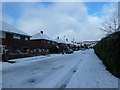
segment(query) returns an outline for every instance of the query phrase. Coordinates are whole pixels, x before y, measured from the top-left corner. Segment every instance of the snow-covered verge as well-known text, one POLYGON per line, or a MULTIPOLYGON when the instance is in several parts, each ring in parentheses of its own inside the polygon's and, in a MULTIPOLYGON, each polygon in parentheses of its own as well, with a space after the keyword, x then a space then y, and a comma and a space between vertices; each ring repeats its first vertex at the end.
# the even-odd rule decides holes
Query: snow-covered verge
POLYGON ((118 88, 118 78, 115 77, 108 72, 103 64, 101 60, 99 60, 99 58, 94 54, 94 50, 87 50, 85 53, 86 55, 83 59, 80 65, 79 66, 77 71, 73 76, 67 86, 67 88, 118 88))
POLYGON ((17 61, 17 63, 3 63, 2 65, 3 69, 2 70, 3 80, 2 84, 3 88, 117 88, 118 86, 118 78, 117 78, 113 76, 107 71, 106 71, 104 66, 97 56, 95 55, 93 50, 89 49, 89 50, 82 51, 78 51, 73 54, 63 54, 65 55, 59 54, 53 54, 46 56, 40 56, 25 58, 19 59, 15 59, 12 61, 17 61))

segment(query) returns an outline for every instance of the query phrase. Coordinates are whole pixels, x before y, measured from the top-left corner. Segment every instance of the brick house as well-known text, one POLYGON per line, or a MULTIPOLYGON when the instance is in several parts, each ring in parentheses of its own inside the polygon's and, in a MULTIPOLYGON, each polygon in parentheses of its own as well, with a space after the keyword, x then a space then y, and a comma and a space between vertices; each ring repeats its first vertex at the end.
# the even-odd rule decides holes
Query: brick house
POLYGON ((60 52, 66 49, 67 49, 67 45, 64 40, 63 42, 58 36, 55 40, 57 43, 57 47, 59 48, 60 52))
POLYGON ((29 51, 29 45, 30 35, 27 34, 13 26, 11 26, 11 25, 7 23, 2 21, 2 23, 0 25, 0 54, 3 54, 3 49, 6 53, 7 52, 10 54, 17 54, 15 53, 19 54, 22 53, 26 53, 27 51, 28 49, 29 51))
POLYGON ((40 32, 34 35, 30 38, 30 48, 31 52, 35 53, 48 52, 49 54, 49 50, 54 46, 56 46, 56 42, 51 38, 47 36, 47 35, 43 33, 43 31, 40 32))
POLYGON ((74 46, 72 42, 70 42, 67 38, 65 42, 66 43, 68 48, 71 49, 73 49, 74 46))

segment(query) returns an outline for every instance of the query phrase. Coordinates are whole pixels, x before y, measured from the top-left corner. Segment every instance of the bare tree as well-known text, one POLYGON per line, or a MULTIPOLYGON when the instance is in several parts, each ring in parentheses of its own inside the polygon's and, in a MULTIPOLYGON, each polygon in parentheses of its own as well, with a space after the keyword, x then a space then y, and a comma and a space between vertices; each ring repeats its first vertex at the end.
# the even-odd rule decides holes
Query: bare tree
POLYGON ((101 28, 99 29, 107 33, 108 35, 118 31, 120 31, 120 26, 119 19, 120 21, 119 15, 114 13, 114 15, 113 16, 106 19, 103 24, 101 28))

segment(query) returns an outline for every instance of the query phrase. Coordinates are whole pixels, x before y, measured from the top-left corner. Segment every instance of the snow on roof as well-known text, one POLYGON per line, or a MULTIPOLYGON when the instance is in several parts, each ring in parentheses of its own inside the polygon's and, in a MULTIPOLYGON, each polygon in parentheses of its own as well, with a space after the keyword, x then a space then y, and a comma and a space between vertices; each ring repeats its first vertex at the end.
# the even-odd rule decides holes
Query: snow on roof
POLYGON ((80 46, 76 43, 74 43, 75 46, 80 46))
POLYGON ((71 42, 66 40, 65 43, 68 44, 74 44, 71 42))
POLYGON ((46 40, 55 41, 53 39, 42 33, 38 33, 34 35, 29 39, 33 40, 38 39, 42 39, 46 40))
POLYGON ((0 23, 0 31, 12 33, 23 35, 27 36, 31 36, 26 33, 22 31, 11 25, 3 21, 0 21, 3 23, 0 23), (1 29, 2 29, 2 30, 1 31, 1 29))
POLYGON ((57 38, 55 39, 54 40, 58 43, 64 43, 64 41, 60 40, 62 39, 57 38))
POLYGON ((6 45, 0 45, 0 47, 4 47, 6 45))

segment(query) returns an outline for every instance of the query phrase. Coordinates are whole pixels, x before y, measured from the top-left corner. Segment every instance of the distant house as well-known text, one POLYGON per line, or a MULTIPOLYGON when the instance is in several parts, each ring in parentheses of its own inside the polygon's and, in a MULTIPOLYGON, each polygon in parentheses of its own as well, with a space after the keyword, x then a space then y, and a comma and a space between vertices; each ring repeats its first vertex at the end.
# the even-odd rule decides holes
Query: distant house
POLYGON ((66 49, 67 47, 67 45, 64 40, 63 42, 58 36, 55 40, 57 43, 57 45, 60 51, 62 51, 66 49))
POLYGON ((74 46, 72 42, 68 41, 68 39, 66 39, 65 44, 66 44, 68 48, 73 49, 74 46))
POLYGON ((13 26, 11 26, 11 25, 7 23, 2 21, 2 23, 0 25, 0 53, 2 54, 4 49, 5 52, 8 52, 12 54, 19 53, 23 53, 27 52, 28 49, 29 51, 29 45, 30 35, 29 35, 13 26))
POLYGON ((98 41, 84 41, 82 42, 76 42, 79 44, 83 46, 86 45, 89 47, 92 47, 98 43, 98 41))
POLYGON ((74 50, 76 50, 76 51, 80 49, 80 45, 75 42, 74 45, 74 50))
POLYGON ((31 52, 36 53, 34 52, 38 52, 39 53, 44 51, 45 52, 49 52, 49 51, 52 47, 56 45, 56 43, 53 39, 49 37, 45 34, 44 34, 42 30, 41 32, 34 35, 30 38, 30 48, 31 52))

